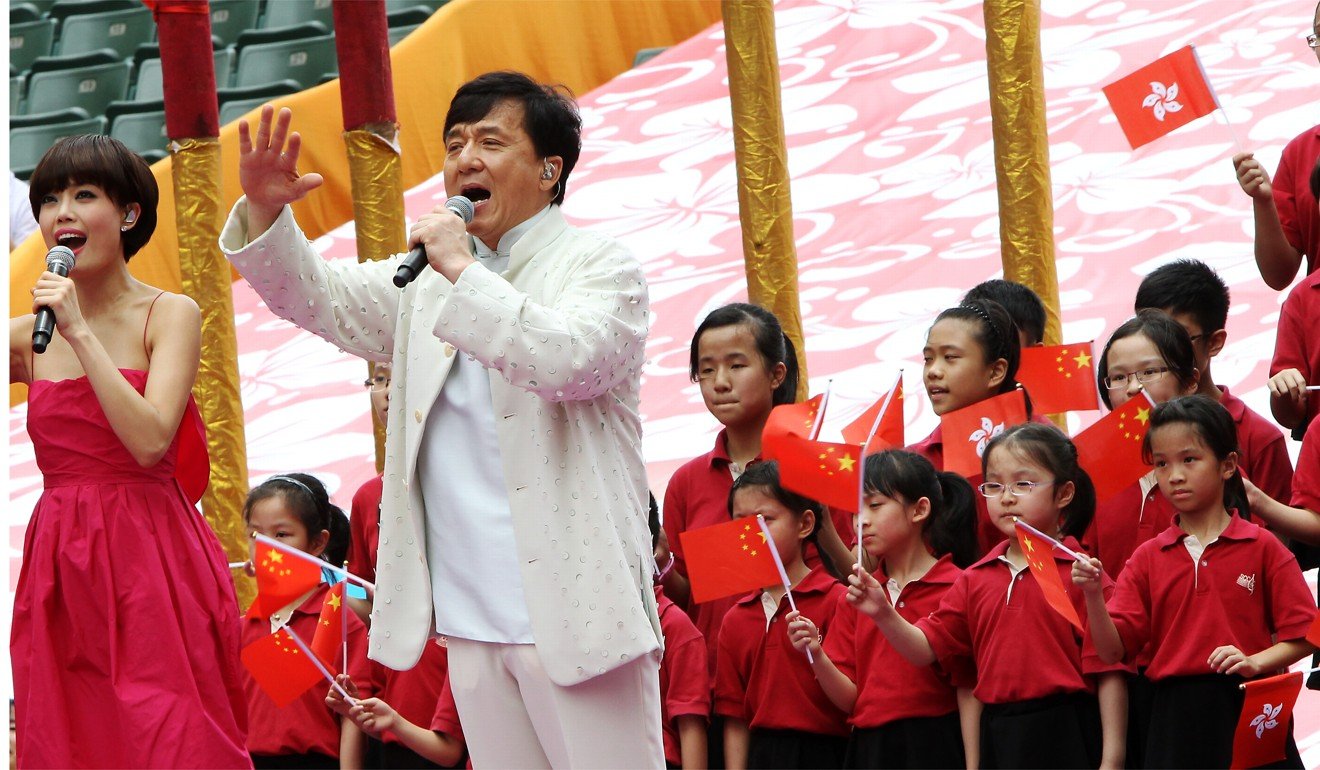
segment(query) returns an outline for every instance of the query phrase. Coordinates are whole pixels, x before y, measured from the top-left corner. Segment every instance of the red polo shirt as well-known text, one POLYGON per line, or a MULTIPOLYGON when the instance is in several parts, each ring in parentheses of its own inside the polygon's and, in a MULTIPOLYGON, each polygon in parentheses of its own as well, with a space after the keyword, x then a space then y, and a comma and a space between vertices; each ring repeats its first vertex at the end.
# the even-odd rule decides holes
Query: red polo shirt
MULTIPOLYGON (((317 752, 334 757, 339 756, 340 718, 324 704, 329 682, 322 681, 312 686, 300 697, 282 709, 277 707, 243 666, 242 678, 248 706, 248 724, 247 749, 252 753, 264 755, 281 755, 317 752)), ((375 693, 369 683, 366 653, 367 643, 365 626, 353 612, 347 611, 343 614, 348 624, 349 675, 358 683, 368 683, 361 697, 370 697, 375 693)), ((321 584, 293 613, 288 625, 306 644, 311 644, 329 585, 321 584)), ((244 617, 242 621, 242 642, 245 647, 271 634, 271 625, 268 619, 244 617)))
POLYGON ((1293 470, 1284 435, 1276 424, 1250 409, 1241 399, 1231 394, 1228 388, 1220 386, 1222 396, 1220 402, 1231 415, 1237 427, 1239 450, 1239 466, 1244 476, 1275 500, 1286 501, 1290 499, 1293 470))
MULTIPOLYGON (((1095 653, 1089 633, 1084 635, 1048 605, 1038 584, 1026 567, 1014 576, 1008 564, 1000 559, 1009 548, 1006 541, 960 575, 944 596, 937 610, 915 624, 926 636, 939 661, 968 656, 974 657, 978 679, 974 693, 981 702, 996 704, 1019 702, 1064 693, 1093 691, 1092 674, 1128 669, 1120 665, 1105 666, 1095 653)), ((1071 582, 1071 558, 1056 550, 1055 559, 1061 579, 1084 626, 1087 621, 1085 600, 1081 589, 1071 582)), ((1070 537, 1063 543, 1074 550, 1080 546, 1070 537)), ((1112 582, 1106 580, 1106 591, 1112 590, 1112 582)))
MULTIPOLYGON (((741 598, 726 617, 720 632, 715 687, 715 714, 747 721, 752 728, 785 729, 845 737, 849 731, 846 715, 831 703, 818 684, 805 654, 794 648, 789 640, 785 616, 791 611, 786 597, 782 597, 769 624, 762 603, 762 591, 741 598)), ((793 590, 793 597, 802 614, 813 621, 828 640, 833 629, 833 617, 845 588, 822 570, 814 568, 793 590)))
POLYGON ((1234 511, 1228 528, 1206 547, 1198 563, 1193 560, 1183 542, 1187 534, 1175 524, 1135 551, 1107 605, 1131 660, 1145 645, 1150 662, 1146 674, 1151 680, 1213 673, 1206 662, 1215 648, 1232 644, 1248 656, 1273 645, 1272 635, 1281 642, 1305 637, 1317 609, 1294 556, 1273 536, 1255 524, 1240 519, 1234 511))
MULTIPOLYGON (((1276 334, 1276 345, 1269 371, 1271 377, 1285 369, 1292 368, 1299 370, 1308 384, 1320 384, 1320 338, 1315 332, 1320 326, 1320 270, 1309 274, 1290 291, 1282 306, 1276 334)), ((1310 392, 1307 396, 1307 420, 1320 414, 1320 392, 1310 392)))
POLYGON ((1143 543, 1153 538, 1169 526, 1176 511, 1154 482, 1144 494, 1139 479, 1112 497, 1098 503, 1094 518, 1081 538, 1082 549, 1085 553, 1102 561, 1106 573, 1115 579, 1121 574, 1132 553, 1143 543))
MULTIPOLYGON (((728 499, 733 483, 731 468, 732 461, 728 454, 726 431, 721 430, 711 451, 688 462, 675 471, 666 489, 663 512, 663 522, 669 545, 675 560, 673 568, 686 578, 687 572, 680 533, 729 521, 728 499)), ((735 604, 737 597, 727 597, 686 607, 687 612, 706 641, 710 671, 714 676, 719 630, 723 617, 735 604)), ((832 511, 832 520, 842 540, 852 548, 856 544, 851 511, 832 511)), ((809 544, 804 549, 804 559, 809 567, 815 568, 822 563, 815 545, 809 544)), ((751 463, 759 462, 762 458, 758 455, 751 463)))
POLYGON ((1272 180, 1273 196, 1284 234, 1291 245, 1306 255, 1306 269, 1308 273, 1314 272, 1320 255, 1320 214, 1317 210, 1317 201, 1310 189, 1309 180, 1320 154, 1320 126, 1315 126, 1298 135, 1286 145, 1281 155, 1279 165, 1272 180))
POLYGON ((677 765, 682 763, 676 719, 681 716, 698 716, 705 720, 709 719, 711 708, 711 678, 707 660, 707 649, 705 641, 688 616, 662 593, 658 585, 655 590, 664 645, 664 653, 659 671, 663 738, 666 761, 677 765))
MULTIPOLYGON (((434 714, 438 700, 447 680, 447 648, 440 646, 438 639, 430 639, 424 646, 421 658, 412 669, 398 671, 373 661, 369 662, 375 678, 373 682, 381 700, 386 702, 408 721, 417 725, 426 725, 434 714)), ((387 743, 402 743, 392 731, 385 731, 380 738, 387 743)))
POLYGON ((1320 416, 1313 418, 1306 431, 1299 455, 1297 469, 1293 479, 1291 505, 1320 513, 1320 416))
MULTIPOLYGON (((952 676, 941 666, 914 666, 893 648, 871 618, 860 613, 846 601, 846 593, 839 596, 832 631, 825 640, 824 649, 838 669, 858 685, 857 699, 849 721, 855 728, 875 728, 900 719, 941 716, 957 710, 956 686, 974 686, 977 673, 968 658, 951 659, 952 676)), ((915 622, 936 610, 943 596, 962 572, 946 555, 937 561, 926 574, 903 585, 894 607, 907 622, 915 622)), ((884 586, 888 579, 880 570, 875 576, 884 586)))
POLYGON ((350 545, 348 571, 374 584, 379 537, 379 511, 382 495, 383 479, 380 475, 370 479, 361 485, 352 498, 350 517, 350 545))

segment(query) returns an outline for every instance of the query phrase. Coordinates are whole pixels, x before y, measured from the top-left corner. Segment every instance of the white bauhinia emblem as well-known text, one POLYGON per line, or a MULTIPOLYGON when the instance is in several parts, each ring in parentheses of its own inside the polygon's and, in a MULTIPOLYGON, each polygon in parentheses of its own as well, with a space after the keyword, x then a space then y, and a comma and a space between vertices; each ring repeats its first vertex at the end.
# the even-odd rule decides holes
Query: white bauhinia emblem
POLYGON ((991 439, 1003 433, 1005 427, 1003 423, 994 424, 988 417, 981 417, 981 427, 973 432, 967 440, 976 442, 976 449, 978 457, 983 456, 986 447, 991 439))
POLYGON ((1142 103, 1143 108, 1153 108, 1154 117, 1159 121, 1163 121, 1167 113, 1179 112, 1183 107, 1177 100, 1179 92, 1179 85, 1175 82, 1166 88, 1163 84, 1153 80, 1150 84, 1152 92, 1145 97, 1142 103))
POLYGON ((1277 705, 1273 705, 1266 703, 1263 707, 1263 713, 1253 718, 1250 725, 1256 728, 1255 733, 1258 739, 1262 738, 1264 732, 1278 726, 1277 718, 1282 710, 1282 702, 1277 705))

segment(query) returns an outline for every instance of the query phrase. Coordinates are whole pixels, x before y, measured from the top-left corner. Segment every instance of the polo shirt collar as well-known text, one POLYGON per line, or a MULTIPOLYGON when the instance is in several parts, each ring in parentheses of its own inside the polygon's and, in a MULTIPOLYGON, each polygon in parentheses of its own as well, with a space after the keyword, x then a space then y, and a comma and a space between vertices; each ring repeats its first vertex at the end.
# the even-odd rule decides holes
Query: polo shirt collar
MULTIPOLYGON (((934 565, 922 576, 909 581, 908 586, 916 584, 935 585, 951 585, 962 571, 952 561, 951 557, 947 554, 938 559, 934 565)), ((875 574, 876 579, 884 585, 888 580, 882 564, 875 574)))
MULTIPOLYGON (((793 589, 793 593, 799 596, 815 594, 828 592, 838 582, 822 568, 817 568, 811 570, 793 589)), ((750 593, 737 600, 737 604, 748 604, 759 602, 762 591, 758 590, 750 593)))
MULTIPOLYGON (((1256 540, 1260 532, 1259 528, 1241 519, 1234 508, 1230 513, 1230 522, 1216 540, 1232 540, 1249 541, 1256 540)), ((1155 540, 1161 550, 1167 549, 1181 542, 1188 534, 1179 527, 1180 515, 1175 515, 1171 526, 1158 535, 1155 540)))
POLYGON ((937 446, 942 446, 942 425, 937 425, 933 431, 925 438, 910 447, 917 452, 922 448, 927 448, 937 446))
POLYGON ((1009 546, 1009 540, 1003 540, 992 548, 983 558, 971 565, 970 569, 977 569, 998 564, 1000 557, 1005 555, 1009 546))
MULTIPOLYGON (((727 429, 721 429, 717 435, 713 449, 707 456, 710 467, 715 468, 720 464, 727 466, 734 464, 727 450, 727 429)), ((763 455, 759 452, 752 460, 747 463, 748 466, 763 461, 763 455)))
POLYGON ((1246 413, 1246 403, 1239 398, 1231 394, 1229 388, 1224 386, 1217 386, 1221 392, 1221 397, 1220 402, 1230 414, 1234 422, 1238 424, 1242 423, 1246 413))

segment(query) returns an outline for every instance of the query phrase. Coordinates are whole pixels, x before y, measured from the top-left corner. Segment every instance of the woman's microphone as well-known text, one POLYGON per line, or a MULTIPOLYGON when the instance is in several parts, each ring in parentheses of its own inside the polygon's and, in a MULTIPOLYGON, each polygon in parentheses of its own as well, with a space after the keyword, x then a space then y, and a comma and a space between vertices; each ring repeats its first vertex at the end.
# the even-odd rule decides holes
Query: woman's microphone
MULTIPOLYGON (((32 334, 32 345, 34 353, 39 354, 44 353, 52 337, 56 323, 56 319, 52 309, 44 306, 37 311, 32 334)), ((51 272, 63 277, 67 277, 76 260, 74 252, 66 246, 58 245, 48 251, 46 258, 47 271, 51 272)))
MULTIPOLYGON (((393 280, 395 287, 403 288, 417 277, 428 262, 424 246, 419 243, 408 255, 399 266, 393 280)), ((465 196, 461 195, 450 197, 443 206, 468 223, 472 221, 475 211, 474 203, 465 196)))

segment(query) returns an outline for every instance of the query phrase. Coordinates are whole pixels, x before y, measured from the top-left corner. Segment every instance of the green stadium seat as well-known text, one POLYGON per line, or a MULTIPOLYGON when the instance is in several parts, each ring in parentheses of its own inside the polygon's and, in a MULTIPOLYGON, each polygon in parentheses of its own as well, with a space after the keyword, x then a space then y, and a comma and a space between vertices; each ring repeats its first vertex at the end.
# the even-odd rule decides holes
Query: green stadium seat
POLYGON ((35 6, 29 3, 23 2, 11 2, 9 10, 9 21, 11 28, 16 24, 28 23, 42 19, 42 12, 35 6))
POLYGON ((210 7, 212 35, 220 40, 224 46, 233 45, 237 40, 240 33, 256 26, 260 8, 259 0, 211 0, 210 7))
POLYGON ((267 30, 259 29, 249 29, 240 33, 235 47, 240 51, 250 45, 297 40, 324 36, 330 33, 329 27, 320 22, 306 22, 301 24, 267 30))
POLYGON ((122 142, 133 151, 144 155, 148 153, 165 152, 168 141, 163 101, 152 102, 117 102, 108 106, 105 116, 109 122, 109 134, 122 142))
POLYGON ((327 29, 333 29, 333 13, 331 0, 277 0, 266 3, 265 12, 259 24, 261 29, 271 29, 310 22, 318 22, 325 25, 327 29))
POLYGON ((416 6, 389 12, 387 16, 387 24, 390 29, 401 26, 410 26, 415 27, 427 21, 432 14, 432 10, 424 6, 416 6))
POLYGON ((417 7, 423 7, 428 9, 432 13, 447 4, 448 0, 385 0, 385 5, 387 14, 393 13, 405 9, 417 7))
MULTIPOLYGON (((138 0, 57 0, 49 4, 48 14, 54 18, 61 21, 75 15, 86 15, 140 8, 144 5, 138 0)), ((34 0, 23 0, 30 3, 34 0)))
POLYGON ((48 57, 35 61, 28 81, 26 110, 29 114, 53 111, 73 107, 85 109, 89 115, 101 115, 109 103, 127 97, 131 64, 127 61, 115 60, 113 52, 104 51, 77 57, 48 57))
POLYGON ((413 31, 417 29, 420 25, 411 25, 409 26, 390 27, 388 30, 389 43, 391 47, 396 45, 413 31))
POLYGON ((54 19, 46 19, 17 24, 11 23, 10 30, 10 66, 21 72, 28 69, 37 58, 51 54, 56 25, 54 19))
POLYGON ((34 8, 38 14, 38 18, 43 18, 50 14, 51 10, 55 4, 56 0, 23 0, 22 5, 30 6, 34 8))
POLYGON ((639 50, 636 54, 632 66, 634 68, 640 66, 651 59, 667 50, 667 47, 657 47, 653 48, 647 48, 639 50))
POLYGON ((71 16, 65 19, 60 32, 58 49, 59 55, 74 55, 105 48, 113 50, 122 58, 130 58, 138 46, 154 39, 155 25, 151 11, 143 5, 136 8, 102 13, 71 16))
MULTIPOLYGON (((162 61, 158 58, 149 58, 140 62, 137 69, 136 88, 134 95, 134 101, 153 101, 163 99, 163 80, 162 61)), ((236 53, 230 47, 214 51, 215 77, 218 89, 227 87, 236 53)))
POLYGON ((22 74, 10 77, 9 113, 12 116, 20 114, 20 109, 25 78, 22 74))
POLYGON ((249 45, 240 49, 235 74, 232 82, 235 87, 246 87, 277 80, 291 79, 308 88, 318 83, 324 75, 338 71, 334 38, 331 34, 319 37, 288 41, 249 45))
POLYGON ((36 164, 53 142, 60 138, 73 135, 105 133, 105 119, 101 117, 86 117, 58 122, 42 119, 37 125, 11 125, 9 133, 10 156, 10 168, 20 178, 25 180, 29 178, 36 164))
POLYGON ((302 87, 297 81, 283 80, 247 88, 220 89, 218 93, 220 104, 219 121, 222 126, 240 118, 248 112, 280 97, 301 91, 302 87))

